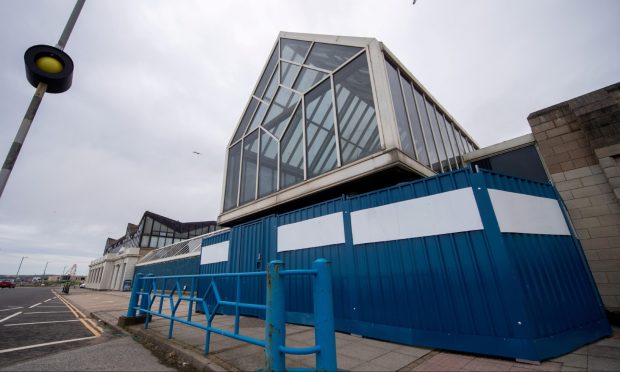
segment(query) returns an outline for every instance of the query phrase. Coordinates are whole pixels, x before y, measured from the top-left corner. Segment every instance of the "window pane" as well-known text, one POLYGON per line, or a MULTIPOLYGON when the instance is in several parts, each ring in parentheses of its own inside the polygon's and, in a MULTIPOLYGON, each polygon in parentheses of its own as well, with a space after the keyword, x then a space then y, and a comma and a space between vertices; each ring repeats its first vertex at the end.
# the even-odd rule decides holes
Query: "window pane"
MULTIPOLYGON (((440 160, 444 168, 447 168, 446 163, 447 157, 439 131, 438 125, 433 104, 427 99, 425 99, 426 107, 429 117, 433 136, 440 160)), ((446 169, 442 169, 445 171, 446 169)))
POLYGON ((262 121, 266 113, 269 106, 269 105, 266 104, 261 102, 253 118, 250 126, 247 131, 248 134, 250 132, 257 128, 262 121))
POLYGON ((454 135, 454 129, 452 123, 446 118, 445 117, 445 122, 448 134, 449 139, 454 153, 454 164, 456 168, 459 168, 459 163, 458 158, 460 154, 460 151, 456 142, 456 139, 454 135))
POLYGON ((148 217, 146 219, 145 230, 143 231, 147 234, 150 234, 152 231, 153 222, 152 218, 148 217))
POLYGON ((459 131, 458 133, 459 137, 459 140, 463 149, 464 153, 464 154, 469 152, 469 151, 466 144, 467 141, 466 140, 464 134, 459 131))
POLYGON ((332 95, 330 87, 330 80, 327 80, 307 94, 305 101, 307 145, 308 177, 313 177, 335 168, 337 164, 336 145, 334 133, 334 125, 332 107, 332 95))
POLYGON ((293 87, 296 91, 304 92, 322 79, 326 74, 315 70, 303 67, 301 72, 297 78, 294 86, 293 87))
POLYGON ((380 146, 379 134, 378 130, 367 61, 365 52, 334 75, 334 82, 336 93, 337 110, 342 161, 345 164, 369 155, 379 150, 380 146))
POLYGON ((241 143, 238 143, 229 149, 226 177, 226 181, 224 203, 224 210, 228 210, 236 207, 237 201, 240 164, 241 148, 241 143))
POLYGON ((260 145, 261 149, 260 153, 259 170, 259 175, 258 196, 261 197, 272 193, 276 191, 277 183, 278 141, 261 129, 261 141, 260 145))
POLYGON ((437 117, 442 139, 446 152, 451 169, 455 168, 454 157, 454 153, 451 146, 447 130, 443 116, 440 111, 436 111, 437 117))
POLYGON ((402 96, 398 73, 395 67, 390 63, 387 60, 386 63, 391 94, 394 107, 401 145, 401 150, 405 153, 415 159, 414 149, 408 122, 403 98, 402 96))
POLYGON ((418 90, 414 88, 414 94, 417 108, 420 115, 424 136, 426 140, 426 144, 428 147, 428 152, 430 164, 433 170, 440 170, 439 162, 438 158, 437 151, 432 133, 428 116, 425 105, 424 99, 422 95, 418 90))
POLYGON ((417 109, 414 98, 413 88, 409 81, 402 75, 400 80, 403 88, 406 106, 407 107, 410 126, 414 137, 415 147, 417 155, 417 159, 424 165, 429 166, 429 161, 425 144, 421 125, 417 109))
POLYGON ((361 48, 338 45, 319 43, 315 43, 311 50, 305 63, 307 65, 331 71, 343 64, 355 54, 361 50, 361 48))
POLYGON ((246 203, 255 199, 257 162, 258 138, 258 131, 255 131, 245 137, 243 141, 242 169, 241 180, 240 204, 246 203))
POLYGON ((278 87, 279 81, 279 75, 278 68, 276 68, 276 70, 274 74, 273 75, 268 87, 267 88, 263 97, 262 97, 264 101, 270 102, 274 95, 278 87))
POLYGON ((263 73, 255 91, 254 92, 254 96, 261 97, 270 78, 277 64, 278 58, 278 47, 277 44, 270 57, 270 59, 263 73))
POLYGON ((281 62, 281 84, 287 87, 291 87, 301 67, 296 65, 291 64, 286 62, 281 62))
POLYGON ((304 175, 303 153, 304 149, 303 143, 302 110, 301 105, 296 111, 290 124, 281 141, 281 155, 280 178, 280 185, 282 189, 297 183, 303 181, 304 175))
POLYGON ((252 97, 247 108, 243 115, 243 116, 235 133, 233 139, 233 143, 240 139, 245 132, 249 124, 251 118, 257 106, 259 101, 252 97))
POLYGON ((280 40, 281 48, 281 58, 287 60, 301 63, 304 59, 310 47, 311 42, 299 40, 287 39, 283 38, 280 40))
POLYGON ((289 90, 284 88, 280 88, 268 112, 262 125, 266 129, 279 138, 286 127, 286 125, 289 121, 295 107, 300 98, 300 96, 289 90))
POLYGON ((456 125, 455 125, 447 119, 446 119, 450 126, 452 126, 453 133, 453 137, 456 145, 458 149, 458 153, 461 155, 465 154, 464 153, 463 147, 459 137, 460 137, 460 133, 459 132, 456 128, 456 125))

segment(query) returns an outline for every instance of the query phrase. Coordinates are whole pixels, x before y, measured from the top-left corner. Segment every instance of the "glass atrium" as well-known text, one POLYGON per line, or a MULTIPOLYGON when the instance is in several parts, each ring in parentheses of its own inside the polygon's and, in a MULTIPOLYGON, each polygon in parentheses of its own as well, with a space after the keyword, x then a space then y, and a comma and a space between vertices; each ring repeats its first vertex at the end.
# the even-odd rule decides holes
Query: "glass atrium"
MULTIPOLYGON (((338 175, 338 171, 376 157, 385 152, 397 150, 407 158, 403 164, 393 164, 423 176, 463 167, 462 155, 475 149, 476 145, 460 126, 426 91, 383 45, 375 39, 289 33, 281 32, 236 128, 228 147, 221 222, 228 222, 227 212, 251 206, 257 201, 278 193, 278 199, 263 204, 262 209, 287 201, 286 191, 294 189, 296 185, 305 184, 304 193, 311 193, 318 188, 313 182, 329 174, 336 175, 320 184, 321 188, 344 183, 356 176, 350 173, 338 175)), ((251 208, 244 213, 252 213, 251 208)))

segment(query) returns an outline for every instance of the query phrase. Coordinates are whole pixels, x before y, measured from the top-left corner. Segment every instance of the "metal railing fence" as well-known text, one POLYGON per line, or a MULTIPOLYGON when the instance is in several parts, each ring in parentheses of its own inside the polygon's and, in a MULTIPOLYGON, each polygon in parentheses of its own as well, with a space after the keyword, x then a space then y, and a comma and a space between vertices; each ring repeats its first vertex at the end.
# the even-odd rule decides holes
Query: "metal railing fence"
POLYGON ((284 270, 285 263, 278 260, 269 262, 268 271, 254 272, 211 274, 164 276, 157 276, 137 274, 133 286, 126 317, 136 317, 137 311, 146 316, 145 327, 147 329, 152 315, 170 320, 168 337, 172 339, 174 323, 177 322, 205 330, 205 353, 209 352, 211 332, 256 345, 265 348, 266 370, 285 370, 285 354, 299 355, 316 354, 316 370, 337 370, 336 360, 331 271, 331 263, 324 259, 318 259, 313 262, 312 269, 284 270), (313 292, 314 314, 315 346, 302 348, 286 347, 286 327, 285 292, 284 276, 310 275, 313 279, 313 292), (258 339, 240 334, 239 329, 240 312, 241 308, 265 310, 265 340, 258 339), (266 304, 241 303, 242 286, 241 278, 266 276, 266 304), (235 311, 234 331, 232 332, 214 327, 212 323, 218 311, 223 306, 233 307, 235 311), (217 278, 234 278, 236 286, 235 301, 228 301, 221 298, 216 281, 217 278), (201 306, 207 321, 206 325, 192 320, 194 306, 201 306), (200 280, 206 280, 210 283, 201 297, 198 293, 198 284, 200 280), (188 302, 187 314, 177 315, 180 305, 183 301, 188 302), (170 314, 164 313, 164 299, 168 299, 170 314), (153 306, 157 301, 159 297, 158 309, 153 311, 153 306), (189 283, 189 293, 183 290, 185 286, 189 283), (166 290, 168 284, 172 284, 172 290, 166 290), (213 303, 208 303, 212 297, 213 303))

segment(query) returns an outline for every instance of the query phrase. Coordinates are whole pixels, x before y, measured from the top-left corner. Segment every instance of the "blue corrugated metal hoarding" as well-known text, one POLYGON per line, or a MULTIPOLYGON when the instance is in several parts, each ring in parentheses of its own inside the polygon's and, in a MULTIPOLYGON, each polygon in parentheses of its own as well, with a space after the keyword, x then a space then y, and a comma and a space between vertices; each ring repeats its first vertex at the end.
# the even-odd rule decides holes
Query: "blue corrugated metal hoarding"
MULTIPOLYGON (((148 264, 137 265, 135 269, 134 276, 140 273, 144 275, 152 274, 155 276, 162 276, 177 275, 181 274, 186 275, 198 274, 200 262, 200 256, 198 255, 191 257, 187 257, 179 259, 172 259, 154 263, 148 264)), ((165 284, 166 289, 172 289, 174 285, 171 281, 165 284)), ((188 285, 189 287, 190 283, 190 280, 180 281, 182 286, 188 285)), ((164 283, 160 282, 157 286, 163 287, 164 283)))
MULTIPOLYGON (((611 333, 602 304, 579 244, 571 232, 553 186, 484 171, 476 173, 466 169, 353 197, 343 197, 284 214, 271 216, 232 228, 229 232, 204 240, 200 273, 264 270, 264 263, 277 258, 284 261, 287 268, 306 268, 316 258, 323 257, 332 261, 336 329, 371 337, 415 345, 533 360, 541 360, 562 354, 611 333), (217 258, 207 257, 211 246, 216 250, 226 248, 217 258)), ((294 278, 287 283, 287 321, 311 324, 312 304, 309 279, 294 278)), ((249 302, 264 301, 264 283, 244 283, 241 289, 249 302)), ((223 291, 232 297, 234 288, 232 284, 223 291)))

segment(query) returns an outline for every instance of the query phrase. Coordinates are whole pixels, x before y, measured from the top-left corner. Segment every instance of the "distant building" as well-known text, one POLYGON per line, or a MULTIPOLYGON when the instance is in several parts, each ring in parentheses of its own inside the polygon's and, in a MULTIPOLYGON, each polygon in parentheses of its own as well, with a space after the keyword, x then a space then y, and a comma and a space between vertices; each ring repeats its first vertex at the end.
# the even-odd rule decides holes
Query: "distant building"
POLYGON ((575 230, 579 238, 606 308, 620 311, 620 83, 609 86, 532 113, 527 118, 532 130, 530 134, 475 151, 465 156, 465 161, 475 166, 544 182, 552 181, 563 199, 575 230))
POLYGON ((214 221, 189 222, 184 223, 150 212, 146 211, 137 225, 128 223, 125 235, 117 239, 108 238, 104 249, 103 256, 91 262, 89 266, 89 272, 86 282, 86 287, 101 290, 121 290, 123 281, 133 278, 135 266, 139 259, 152 250, 215 231, 218 227, 214 221))

